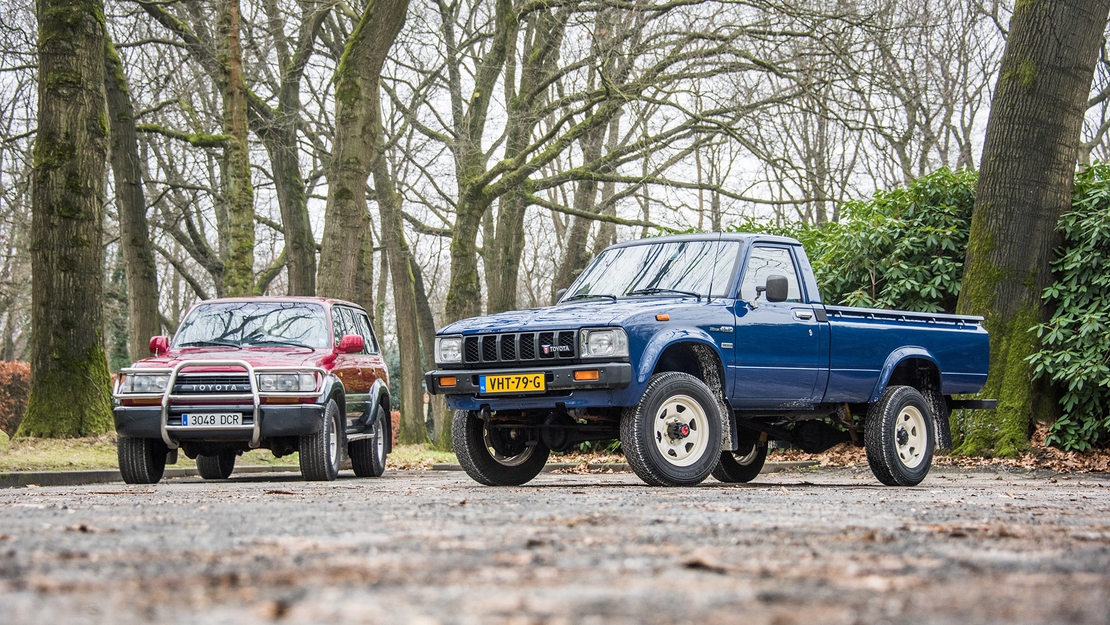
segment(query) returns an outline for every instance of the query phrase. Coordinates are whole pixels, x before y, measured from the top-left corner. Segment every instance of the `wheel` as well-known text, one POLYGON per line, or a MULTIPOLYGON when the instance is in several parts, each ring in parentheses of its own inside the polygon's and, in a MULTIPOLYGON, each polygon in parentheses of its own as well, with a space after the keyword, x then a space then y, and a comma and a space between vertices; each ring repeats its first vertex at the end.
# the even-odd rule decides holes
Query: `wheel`
POLYGON ((340 461, 340 443, 343 432, 341 418, 338 407, 334 400, 329 400, 325 406, 323 424, 319 432, 299 437, 299 455, 301 472, 304 479, 310 481, 331 481, 337 477, 340 461))
POLYGON ((168 449, 164 442, 157 439, 137 438, 120 435, 117 441, 117 451, 119 467, 123 480, 130 484, 155 484, 163 477, 168 449))
POLYGON ((718 463, 721 454, 722 428, 717 400, 710 389, 699 379, 689 374, 677 372, 665 372, 654 375, 649 382, 639 403, 635 406, 625 409, 620 425, 621 443, 630 467, 642 480, 651 485, 672 486, 685 486, 696 485, 708 477, 718 463))
POLYGON ((377 409, 377 417, 372 428, 371 437, 350 442, 348 446, 348 452, 352 462, 352 467, 356 476, 361 477, 379 477, 384 473, 386 461, 386 429, 384 420, 388 417, 380 405, 377 409))
POLYGON ((929 407, 933 417, 935 436, 935 450, 940 451, 946 451, 952 449, 952 438, 949 418, 950 414, 947 403, 943 395, 937 390, 932 390, 921 393, 929 407))
POLYGON ((906 386, 893 386, 886 389, 878 401, 869 409, 865 425, 865 444, 868 461, 875 476, 884 484, 892 486, 911 486, 919 484, 929 472, 934 451, 934 419, 927 401, 916 389, 906 386))
POLYGON ((196 463, 199 473, 202 478, 207 480, 218 479, 225 479, 229 478, 233 471, 235 465, 237 453, 233 451, 224 451, 214 456, 204 455, 198 455, 196 459, 196 463))
POLYGON ((759 475, 765 463, 767 452, 767 445, 758 441, 750 441, 750 447, 744 449, 743 443, 740 451, 722 451, 718 463, 712 472, 712 476, 722 483, 746 483, 751 481, 759 475))
POLYGON ((492 486, 514 486, 523 484, 531 480, 541 472, 550 453, 548 447, 538 440, 530 441, 523 435, 522 428, 488 428, 486 423, 475 411, 455 411, 452 424, 452 437, 454 448, 460 464, 470 477, 482 484, 492 486))

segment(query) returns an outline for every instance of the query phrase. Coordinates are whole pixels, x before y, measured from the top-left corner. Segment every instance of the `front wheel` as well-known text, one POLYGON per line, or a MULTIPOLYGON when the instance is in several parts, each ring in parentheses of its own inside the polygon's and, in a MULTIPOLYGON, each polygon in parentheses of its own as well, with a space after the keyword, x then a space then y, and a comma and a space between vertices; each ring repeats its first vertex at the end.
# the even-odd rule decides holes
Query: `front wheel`
POLYGON ((530 481, 542 471, 550 452, 541 440, 529 440, 523 427, 495 427, 480 418, 476 411, 455 411, 452 424, 452 437, 454 449, 460 464, 469 476, 481 484, 492 486, 516 486, 530 481))
POLYGON ((160 481, 164 473, 168 448, 162 440, 143 438, 137 438, 121 435, 117 439, 117 450, 119 467, 123 480, 129 484, 154 484, 160 481))
POLYGON ((766 443, 758 441, 752 441, 749 447, 734 451, 723 451, 717 464, 712 473, 713 477, 723 483, 746 483, 755 479, 760 473, 765 463, 768 449, 766 443))
POLYGON ((639 403, 625 410, 621 420, 621 443, 630 467, 647 484, 665 486, 689 486, 698 484, 711 474, 721 455, 722 427, 718 401, 705 383, 691 375, 679 372, 663 372, 652 377, 639 403))
POLYGON ((337 478, 340 461, 340 442, 343 435, 341 418, 338 407, 334 400, 329 400, 325 407, 322 427, 318 432, 300 437, 299 444, 299 453, 301 473, 306 481, 331 481, 337 478))
POLYGON ((891 486, 913 486, 919 484, 929 472, 934 451, 934 418, 926 399, 914 388, 907 386, 891 386, 886 389, 878 401, 869 409, 865 425, 865 444, 868 461, 873 473, 883 484, 891 486))
POLYGON ((208 480, 217 479, 225 479, 229 478, 233 471, 236 460, 236 452, 232 451, 224 451, 212 456, 206 455, 198 455, 196 459, 196 463, 199 475, 204 479, 208 480))

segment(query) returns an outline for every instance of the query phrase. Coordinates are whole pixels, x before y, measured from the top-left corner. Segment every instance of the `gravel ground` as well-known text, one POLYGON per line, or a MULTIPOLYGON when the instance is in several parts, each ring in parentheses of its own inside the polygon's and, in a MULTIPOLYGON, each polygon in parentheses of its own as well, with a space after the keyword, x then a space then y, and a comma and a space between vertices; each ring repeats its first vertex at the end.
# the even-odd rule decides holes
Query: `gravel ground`
POLYGON ((711 481, 693 489, 646 488, 631 474, 543 475, 521 488, 483 488, 457 472, 390 472, 375 481, 344 476, 334 483, 304 483, 295 475, 242 476, 223 483, 177 478, 152 487, 116 485, 0 490, 0 620, 4 623, 325 623, 773 623, 1110 623, 1110 477, 967 471, 938 467, 919 488, 880 488, 865 466, 768 474, 749 485, 724 485, 711 481))

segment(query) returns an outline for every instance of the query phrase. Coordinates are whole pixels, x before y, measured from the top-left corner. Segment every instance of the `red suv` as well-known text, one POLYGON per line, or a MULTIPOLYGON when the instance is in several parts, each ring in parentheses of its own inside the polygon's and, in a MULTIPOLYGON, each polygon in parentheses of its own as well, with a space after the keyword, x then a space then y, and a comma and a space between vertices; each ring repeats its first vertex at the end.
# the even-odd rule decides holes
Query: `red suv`
POLYGON ((334 480, 346 449, 356 476, 380 477, 391 449, 389 377, 365 309, 344 301, 306 297, 253 297, 217 299, 198 303, 189 310, 173 338, 161 336, 150 339, 152 356, 122 370, 114 390, 119 467, 127 483, 157 483, 162 477, 166 463, 176 463, 178 449, 196 461, 200 475, 207 479, 225 479, 232 473, 237 455, 252 448, 267 448, 278 457, 299 451, 301 473, 306 480, 334 480))

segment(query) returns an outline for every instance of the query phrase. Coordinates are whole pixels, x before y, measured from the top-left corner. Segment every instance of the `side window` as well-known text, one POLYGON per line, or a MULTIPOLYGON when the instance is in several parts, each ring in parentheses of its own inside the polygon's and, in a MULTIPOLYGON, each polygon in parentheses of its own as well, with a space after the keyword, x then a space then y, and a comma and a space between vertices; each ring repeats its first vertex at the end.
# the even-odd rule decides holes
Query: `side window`
POLYGON ((341 312, 341 308, 337 306, 333 306, 331 310, 334 339, 334 346, 337 348, 343 336, 350 333, 345 319, 341 312))
POLYGON ((756 286, 765 286, 768 275, 782 275, 787 277, 789 284, 788 302, 801 302, 801 293, 791 253, 788 249, 775 247, 756 247, 751 251, 745 271, 739 299, 750 302, 756 298, 756 286))
MULTIPOLYGON (((356 321, 357 315, 353 310, 342 306, 340 309, 346 329, 344 333, 348 334, 364 336, 356 321)), ((362 352, 363 354, 367 353, 368 344, 367 345, 364 337, 364 347, 362 352)))
POLYGON ((368 353, 377 354, 379 350, 373 331, 366 314, 359 311, 355 311, 354 316, 360 332, 364 339, 368 353))

